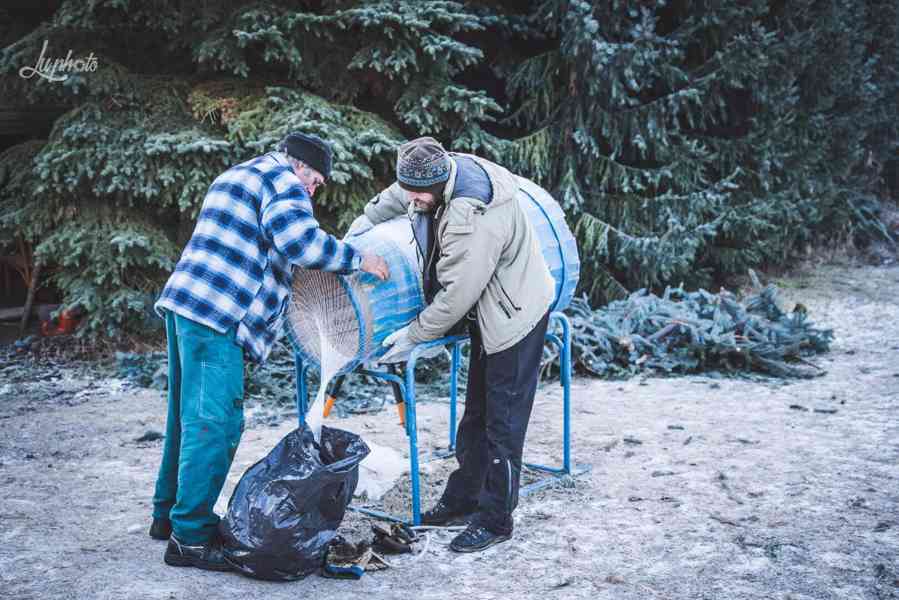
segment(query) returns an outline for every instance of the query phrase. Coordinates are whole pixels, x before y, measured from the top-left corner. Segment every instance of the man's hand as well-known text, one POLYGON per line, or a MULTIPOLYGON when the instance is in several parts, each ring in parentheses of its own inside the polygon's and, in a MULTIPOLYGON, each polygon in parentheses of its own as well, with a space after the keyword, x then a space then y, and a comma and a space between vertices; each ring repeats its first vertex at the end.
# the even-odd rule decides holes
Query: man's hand
POLYGON ((364 254, 360 268, 360 269, 365 272, 372 274, 383 281, 389 278, 389 269, 385 260, 380 256, 372 254, 364 254))
MULTIPOLYGON (((384 364, 406 361, 411 351, 416 345, 409 338, 409 327, 407 326, 395 332, 386 338, 382 345, 390 348, 377 362, 384 364)), ((418 358, 431 358, 440 355, 445 349, 441 346, 436 346, 422 351, 418 358)))
POLYGON ((409 340, 409 327, 406 326, 389 335, 384 341, 382 345, 390 348, 380 359, 379 357, 378 362, 383 363, 401 362, 407 359, 409 353, 416 345, 409 340))

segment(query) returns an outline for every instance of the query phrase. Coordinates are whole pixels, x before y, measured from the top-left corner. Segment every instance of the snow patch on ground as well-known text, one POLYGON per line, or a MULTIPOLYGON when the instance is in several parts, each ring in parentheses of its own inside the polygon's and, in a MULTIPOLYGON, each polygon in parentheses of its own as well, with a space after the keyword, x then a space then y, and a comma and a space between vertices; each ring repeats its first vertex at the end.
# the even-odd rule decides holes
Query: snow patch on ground
MULTIPOLYGON (((813 359, 827 374, 811 380, 733 379, 700 375, 672 378, 637 377, 623 382, 576 378, 572 385, 573 459, 594 467, 571 487, 543 490, 523 499, 515 513, 515 537, 482 553, 458 556, 446 547, 452 534, 435 534, 420 560, 397 558, 398 568, 367 575, 360 581, 336 581, 313 576, 298 582, 277 585, 228 574, 167 567, 162 560, 166 544, 148 538, 153 488, 163 443, 135 441, 148 430, 164 431, 167 398, 161 390, 117 389, 118 382, 96 378, 32 377, 15 364, 0 368, 0 596, 12 598, 171 599, 191 598, 291 600, 300 597, 372 600, 383 598, 480 598, 663 600, 883 600, 899 596, 899 421, 896 417, 899 384, 899 266, 854 268, 822 266, 777 282, 788 307, 802 301, 817 324, 835 328, 836 340, 831 353, 813 359)), ((525 460, 551 464, 560 460, 561 398, 559 384, 546 384, 538 391, 525 449, 525 460)), ((328 419, 325 424, 361 434, 366 442, 398 453, 384 464, 406 467, 408 439, 391 406, 381 413, 328 419)), ((246 429, 216 510, 222 515, 239 477, 297 425, 294 417, 246 429)), ((448 405, 431 401, 417 405, 419 444, 423 455, 447 444, 448 405)), ((455 463, 452 458, 422 465, 422 508, 429 508, 439 496, 455 463)), ((409 515, 409 478, 401 475, 379 503, 389 512, 409 515)), ((358 513, 347 512, 340 534, 371 539, 371 522, 358 513)))
POLYGON ((408 459, 399 452, 393 448, 375 443, 370 440, 366 442, 371 452, 362 462, 359 469, 359 481, 356 489, 355 496, 370 501, 379 501, 387 491, 394 487, 401 476, 408 471, 408 459))

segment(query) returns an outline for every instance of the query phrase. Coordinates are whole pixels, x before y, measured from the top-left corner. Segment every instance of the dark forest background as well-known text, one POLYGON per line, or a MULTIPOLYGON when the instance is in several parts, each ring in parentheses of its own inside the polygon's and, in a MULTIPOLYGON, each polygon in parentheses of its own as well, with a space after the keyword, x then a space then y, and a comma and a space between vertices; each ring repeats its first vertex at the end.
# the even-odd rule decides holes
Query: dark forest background
POLYGON ((38 3, 12 0, 0 12, 0 253, 22 281, 5 280, 4 302, 20 304, 37 264, 42 295, 85 310, 84 332, 93 337, 120 337, 160 326, 149 310, 188 238, 208 184, 228 166, 270 150, 287 131, 304 130, 329 139, 336 153, 334 180, 316 197, 316 213, 331 231, 339 234, 374 193, 392 181, 395 146, 413 136, 434 135, 450 149, 478 153, 536 181, 560 200, 578 237, 583 266, 581 290, 596 306, 640 287, 658 289, 669 283, 711 287, 751 268, 778 267, 831 244, 895 244, 899 118, 899 8, 895 0, 544 1, 528 2, 225 0, 87 0, 38 3), (35 66, 46 41, 48 58, 96 56, 97 69, 54 82, 19 76, 21 67, 35 66))

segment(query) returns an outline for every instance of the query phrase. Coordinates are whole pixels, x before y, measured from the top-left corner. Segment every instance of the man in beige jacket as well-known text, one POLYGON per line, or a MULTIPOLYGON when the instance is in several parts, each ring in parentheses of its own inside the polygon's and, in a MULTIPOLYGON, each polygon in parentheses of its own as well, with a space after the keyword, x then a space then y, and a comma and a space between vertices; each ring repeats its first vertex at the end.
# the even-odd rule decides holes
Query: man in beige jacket
POLYGON ((460 466, 450 477, 440 502, 423 515, 423 524, 443 525, 470 516, 469 528, 454 539, 450 548, 462 552, 478 551, 511 538, 512 512, 517 504, 523 445, 534 397, 550 307, 554 297, 554 281, 544 261, 538 239, 516 197, 517 180, 506 168, 472 155, 449 153, 434 139, 426 137, 403 144, 398 151, 397 181, 372 199, 365 208, 366 219, 373 225, 408 213, 420 253, 427 306, 410 325, 391 335, 384 344, 393 346, 381 360, 386 363, 406 355, 416 344, 437 339, 468 324, 471 337, 469 374, 465 412, 459 427, 456 454, 460 466))

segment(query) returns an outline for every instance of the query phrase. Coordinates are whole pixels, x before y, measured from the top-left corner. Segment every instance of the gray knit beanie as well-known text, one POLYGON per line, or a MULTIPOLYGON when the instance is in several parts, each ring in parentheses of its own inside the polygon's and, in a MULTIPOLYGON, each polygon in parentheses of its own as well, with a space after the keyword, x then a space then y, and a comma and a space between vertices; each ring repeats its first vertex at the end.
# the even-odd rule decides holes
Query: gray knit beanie
POLYGON ((397 178, 402 186, 418 188, 426 188, 448 180, 450 172, 450 160, 446 151, 438 141, 431 137, 421 137, 401 145, 398 150, 397 169, 397 178))

